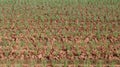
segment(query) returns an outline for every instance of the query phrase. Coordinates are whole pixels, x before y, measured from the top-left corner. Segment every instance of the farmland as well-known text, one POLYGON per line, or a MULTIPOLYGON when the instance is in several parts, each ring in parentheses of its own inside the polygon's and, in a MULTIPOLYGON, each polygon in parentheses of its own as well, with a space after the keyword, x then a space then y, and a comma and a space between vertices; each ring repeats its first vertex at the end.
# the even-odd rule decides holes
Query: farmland
POLYGON ((18 64, 18 65, 14 67, 21 67, 20 64, 28 64, 34 67, 34 65, 39 64, 45 65, 42 67, 46 67, 47 64, 49 64, 53 67, 54 67, 55 64, 62 65, 65 67, 72 64, 76 65, 71 67, 77 67, 77 65, 81 64, 82 64, 86 67, 88 67, 93 64, 97 65, 97 67, 99 67, 103 64, 107 64, 112 66, 120 64, 120 6, 120 0, 67 0, 0 0, 0 64, 4 64, 9 65, 14 64, 18 64))

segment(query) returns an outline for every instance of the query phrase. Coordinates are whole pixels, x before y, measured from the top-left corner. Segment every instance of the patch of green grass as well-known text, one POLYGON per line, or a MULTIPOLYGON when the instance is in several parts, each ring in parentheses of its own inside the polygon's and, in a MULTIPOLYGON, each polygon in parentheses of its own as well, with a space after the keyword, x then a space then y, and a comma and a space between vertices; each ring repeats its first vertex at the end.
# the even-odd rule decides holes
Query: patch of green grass
POLYGON ((45 59, 43 62, 42 60, 43 67, 46 67, 47 65, 47 61, 45 59))
POLYGON ((91 63, 91 61, 89 60, 85 60, 84 63, 84 67, 90 67, 91 63))
POLYGON ((64 62, 64 65, 62 66, 67 67, 68 65, 68 61, 66 59, 64 62))
POLYGON ((99 60, 96 65, 98 67, 103 67, 103 61, 101 60, 99 60))

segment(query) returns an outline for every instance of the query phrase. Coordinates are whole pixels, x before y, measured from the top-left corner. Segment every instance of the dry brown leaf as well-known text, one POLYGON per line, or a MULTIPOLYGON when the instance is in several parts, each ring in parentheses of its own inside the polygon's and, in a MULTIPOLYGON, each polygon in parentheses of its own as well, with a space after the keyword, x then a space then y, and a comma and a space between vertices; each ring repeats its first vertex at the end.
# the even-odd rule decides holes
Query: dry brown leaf
POLYGON ((85 38, 84 42, 87 43, 91 40, 87 37, 88 38, 85 38))
POLYGON ((42 54, 39 54, 38 57, 40 59, 43 57, 42 54))
POLYGON ((2 36, 0 36, 0 42, 2 42, 2 36))

